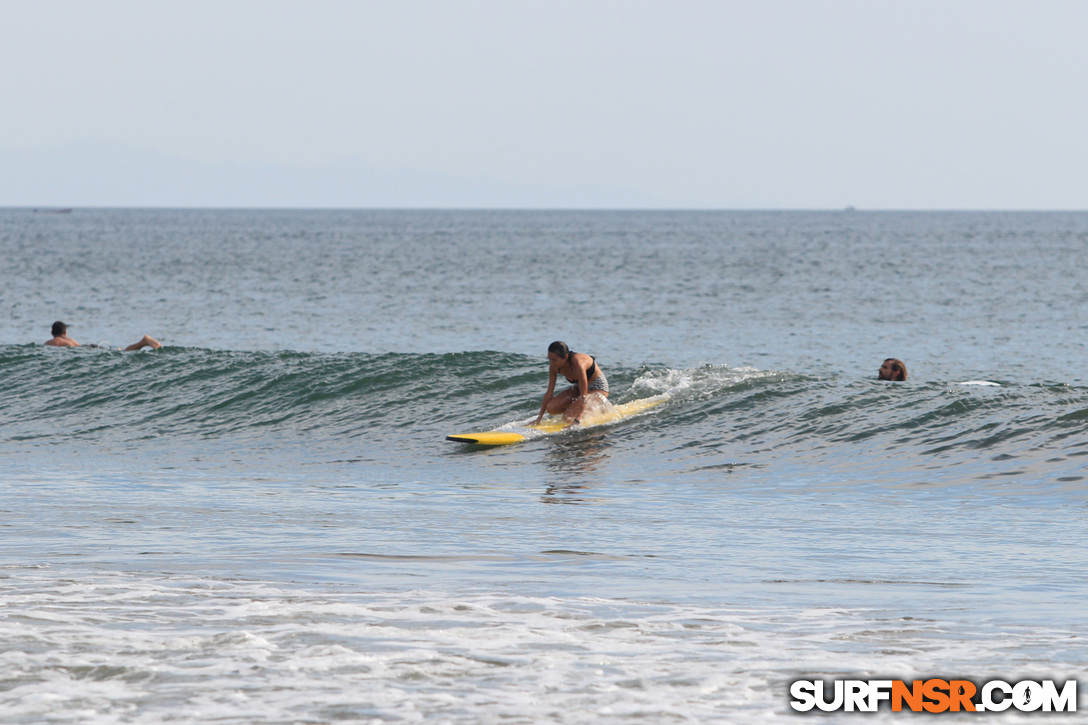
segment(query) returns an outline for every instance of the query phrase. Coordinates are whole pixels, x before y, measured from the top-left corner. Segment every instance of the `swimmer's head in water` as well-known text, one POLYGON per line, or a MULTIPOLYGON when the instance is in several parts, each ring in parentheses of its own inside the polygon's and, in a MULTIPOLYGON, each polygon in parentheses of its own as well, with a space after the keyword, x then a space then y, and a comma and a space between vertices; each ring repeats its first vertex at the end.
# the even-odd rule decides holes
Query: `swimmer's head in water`
POLYGON ((54 337, 61 337, 66 336, 67 330, 67 326, 61 321, 55 321, 52 326, 51 333, 54 337))
POLYGON ((907 371, 904 363, 898 359, 892 358, 888 358, 883 363, 879 370, 878 375, 878 380, 897 381, 906 381, 907 377, 907 371))

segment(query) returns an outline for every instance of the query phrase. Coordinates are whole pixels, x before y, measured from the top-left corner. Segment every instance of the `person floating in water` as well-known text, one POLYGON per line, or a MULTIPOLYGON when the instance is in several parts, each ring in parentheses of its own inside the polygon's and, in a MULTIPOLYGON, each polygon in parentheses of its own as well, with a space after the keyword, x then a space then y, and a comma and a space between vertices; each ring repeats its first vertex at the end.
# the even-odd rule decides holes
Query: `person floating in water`
POLYGON ((907 371, 904 363, 898 359, 892 358, 888 358, 883 363, 879 370, 878 375, 878 380, 897 381, 907 381, 907 371))
MULTIPOLYGON (((67 325, 59 320, 53 323, 51 331, 53 338, 43 343, 48 346, 63 347, 78 347, 82 345, 67 335, 67 325)), ((145 334, 142 339, 122 349, 125 351, 131 351, 138 350, 144 347, 149 347, 155 349, 161 348, 161 344, 156 340, 145 334)), ((97 345, 87 345, 87 347, 100 347, 97 345)))
POLYGON ((603 372, 590 355, 571 351, 565 343, 556 340, 548 347, 549 371, 549 381, 536 422, 540 422, 546 412, 553 415, 561 415, 575 423, 579 423, 587 405, 591 400, 604 402, 609 393, 608 381, 603 372), (554 393, 557 377, 561 373, 573 386, 556 395, 554 393))

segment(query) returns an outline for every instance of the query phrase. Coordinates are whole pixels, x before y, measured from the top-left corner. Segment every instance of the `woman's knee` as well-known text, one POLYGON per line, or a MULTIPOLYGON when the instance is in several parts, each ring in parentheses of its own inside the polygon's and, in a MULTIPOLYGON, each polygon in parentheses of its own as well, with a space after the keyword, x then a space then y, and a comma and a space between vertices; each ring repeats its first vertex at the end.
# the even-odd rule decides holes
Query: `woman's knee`
POLYGON ((563 412, 570 404, 570 399, 565 396, 558 396, 558 397, 551 399, 546 406, 547 412, 552 415, 557 415, 563 412))

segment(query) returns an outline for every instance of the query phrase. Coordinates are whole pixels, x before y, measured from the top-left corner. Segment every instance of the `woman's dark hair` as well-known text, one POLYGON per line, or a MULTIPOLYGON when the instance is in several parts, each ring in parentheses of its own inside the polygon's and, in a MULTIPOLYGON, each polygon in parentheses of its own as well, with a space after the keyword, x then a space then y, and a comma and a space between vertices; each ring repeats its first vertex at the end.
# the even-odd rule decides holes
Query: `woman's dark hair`
POLYGON ((548 348, 548 353, 553 353, 565 359, 569 356, 570 350, 566 343, 559 341, 555 341, 550 344, 548 348))
POLYGON ((61 337, 66 335, 67 330, 67 326, 61 321, 55 321, 52 326, 51 333, 54 337, 61 337))

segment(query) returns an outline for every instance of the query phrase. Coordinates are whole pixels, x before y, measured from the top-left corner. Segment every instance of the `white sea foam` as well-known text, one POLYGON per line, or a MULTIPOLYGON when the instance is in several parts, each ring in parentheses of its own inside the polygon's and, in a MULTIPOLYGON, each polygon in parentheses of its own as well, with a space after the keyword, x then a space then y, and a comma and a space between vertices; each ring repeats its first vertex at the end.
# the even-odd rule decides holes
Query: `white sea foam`
POLYGON ((735 368, 723 365, 705 365, 700 367, 685 369, 655 369, 642 374, 632 384, 632 391, 640 395, 653 394, 662 394, 673 396, 687 394, 714 393, 724 388, 751 381, 777 377, 782 374, 747 366, 735 368))
POLYGON ((531 597, 492 592, 430 592, 363 593, 344 590, 301 590, 268 583, 108 574, 58 582, 46 572, 27 570, 0 580, 4 608, 0 614, 0 719, 5 721, 289 723, 339 720, 468 723, 501 721, 581 723, 672 722, 762 722, 795 717, 786 702, 791 679, 851 675, 911 677, 942 672, 979 676, 1046 675, 1028 652, 1010 658, 1009 643, 1020 636, 1034 647, 1069 648, 1068 632, 1005 632, 996 645, 980 630, 960 630, 946 622, 907 619, 867 609, 706 606, 582 597, 531 597), (1001 661, 1009 668, 994 673, 980 663, 1001 661))

